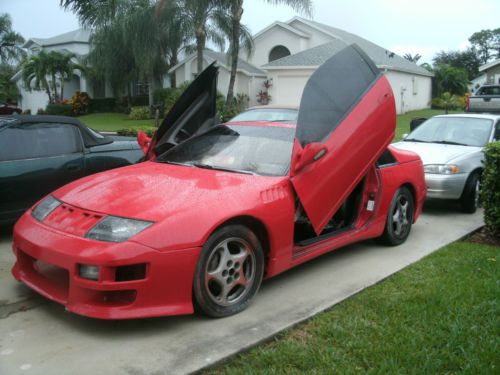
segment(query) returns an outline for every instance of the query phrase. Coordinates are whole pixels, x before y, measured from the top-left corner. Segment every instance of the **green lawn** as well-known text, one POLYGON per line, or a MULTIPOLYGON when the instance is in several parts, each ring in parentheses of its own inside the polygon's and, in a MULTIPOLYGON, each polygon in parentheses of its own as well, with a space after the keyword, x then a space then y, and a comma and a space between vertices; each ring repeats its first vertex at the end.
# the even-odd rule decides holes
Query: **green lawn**
POLYGON ((258 346, 206 372, 208 374, 351 374, 355 373, 388 374, 498 374, 500 366, 499 345, 500 338, 499 317, 500 248, 463 242, 458 242, 447 246, 376 285, 367 289, 297 327, 286 332, 269 343, 258 346))
MULTIPOLYGON (((132 120, 128 119, 128 115, 119 113, 98 113, 78 117, 83 123, 92 128, 101 131, 116 131, 120 129, 133 128, 144 128, 153 127, 155 121, 151 120, 132 120)), ((397 116, 397 124, 395 141, 400 140, 404 133, 409 133, 409 125, 412 118, 419 117, 429 117, 440 114, 444 114, 444 110, 425 109, 427 110, 422 110, 409 112, 404 115, 397 116)))
POLYGON ((101 131, 116 131, 121 129, 134 128, 146 128, 154 126, 154 120, 130 120, 127 114, 117 113, 96 113, 79 117, 79 120, 83 122, 86 125, 96 130, 101 131))

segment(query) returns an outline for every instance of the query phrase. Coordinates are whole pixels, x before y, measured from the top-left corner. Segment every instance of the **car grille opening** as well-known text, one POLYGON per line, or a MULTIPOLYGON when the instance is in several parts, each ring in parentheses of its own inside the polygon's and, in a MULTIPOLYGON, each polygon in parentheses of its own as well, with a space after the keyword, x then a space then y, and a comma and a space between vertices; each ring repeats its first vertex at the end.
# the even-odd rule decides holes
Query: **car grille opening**
POLYGON ((146 263, 142 263, 140 264, 129 265, 123 266, 117 266, 115 274, 115 281, 120 282, 138 280, 145 279, 146 275, 146 263))

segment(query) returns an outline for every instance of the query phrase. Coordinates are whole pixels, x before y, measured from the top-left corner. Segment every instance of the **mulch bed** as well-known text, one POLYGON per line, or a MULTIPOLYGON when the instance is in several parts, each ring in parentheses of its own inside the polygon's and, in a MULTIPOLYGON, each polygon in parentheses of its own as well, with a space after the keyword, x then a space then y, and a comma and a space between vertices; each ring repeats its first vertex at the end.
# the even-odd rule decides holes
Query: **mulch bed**
POLYGON ((500 247, 500 237, 495 236, 488 232, 487 232, 485 227, 482 227, 482 228, 478 230, 469 236, 466 240, 466 241, 474 243, 485 244, 487 245, 498 246, 500 247))

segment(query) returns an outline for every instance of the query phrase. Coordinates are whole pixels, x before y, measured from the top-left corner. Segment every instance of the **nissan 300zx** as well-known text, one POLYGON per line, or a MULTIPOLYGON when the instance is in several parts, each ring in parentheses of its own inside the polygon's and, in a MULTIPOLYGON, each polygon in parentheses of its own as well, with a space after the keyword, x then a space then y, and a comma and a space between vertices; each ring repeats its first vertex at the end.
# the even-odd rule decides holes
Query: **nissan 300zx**
POLYGON ((210 65, 196 78, 167 115, 152 139, 139 136, 146 155, 144 162, 82 178, 53 192, 27 211, 14 228, 13 249, 17 259, 12 271, 15 278, 41 294, 63 305, 71 312, 101 319, 124 319, 192 313, 196 310, 213 317, 223 317, 237 313, 246 308, 256 294, 262 281, 318 256, 356 241, 377 237, 390 246, 404 243, 421 211, 426 189, 421 159, 416 154, 389 146, 395 132, 395 103, 390 85, 371 60, 353 44, 341 50, 315 71, 304 88, 296 124, 270 121, 218 123, 216 109, 217 66, 210 65))

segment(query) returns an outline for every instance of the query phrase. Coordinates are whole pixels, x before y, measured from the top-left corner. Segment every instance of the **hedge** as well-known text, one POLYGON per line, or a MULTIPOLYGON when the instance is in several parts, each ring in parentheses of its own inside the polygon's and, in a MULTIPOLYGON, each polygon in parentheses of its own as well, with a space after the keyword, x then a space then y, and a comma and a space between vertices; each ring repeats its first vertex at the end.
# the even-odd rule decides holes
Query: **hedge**
POLYGON ((123 136, 132 136, 136 137, 139 131, 141 131, 145 132, 148 136, 152 136, 156 128, 152 127, 141 127, 139 128, 129 128, 121 129, 117 130, 117 134, 123 136))
POLYGON ((144 120, 152 118, 150 108, 147 106, 138 106, 136 107, 131 107, 129 115, 129 119, 136 120, 144 120))
POLYGON ((67 116, 71 116, 72 114, 72 105, 70 104, 48 104, 43 114, 50 115, 67 116))
POLYGON ((500 237, 500 142, 490 143, 486 148, 485 153, 485 167, 482 179, 482 200, 484 208, 484 220, 488 231, 494 235, 500 237))

